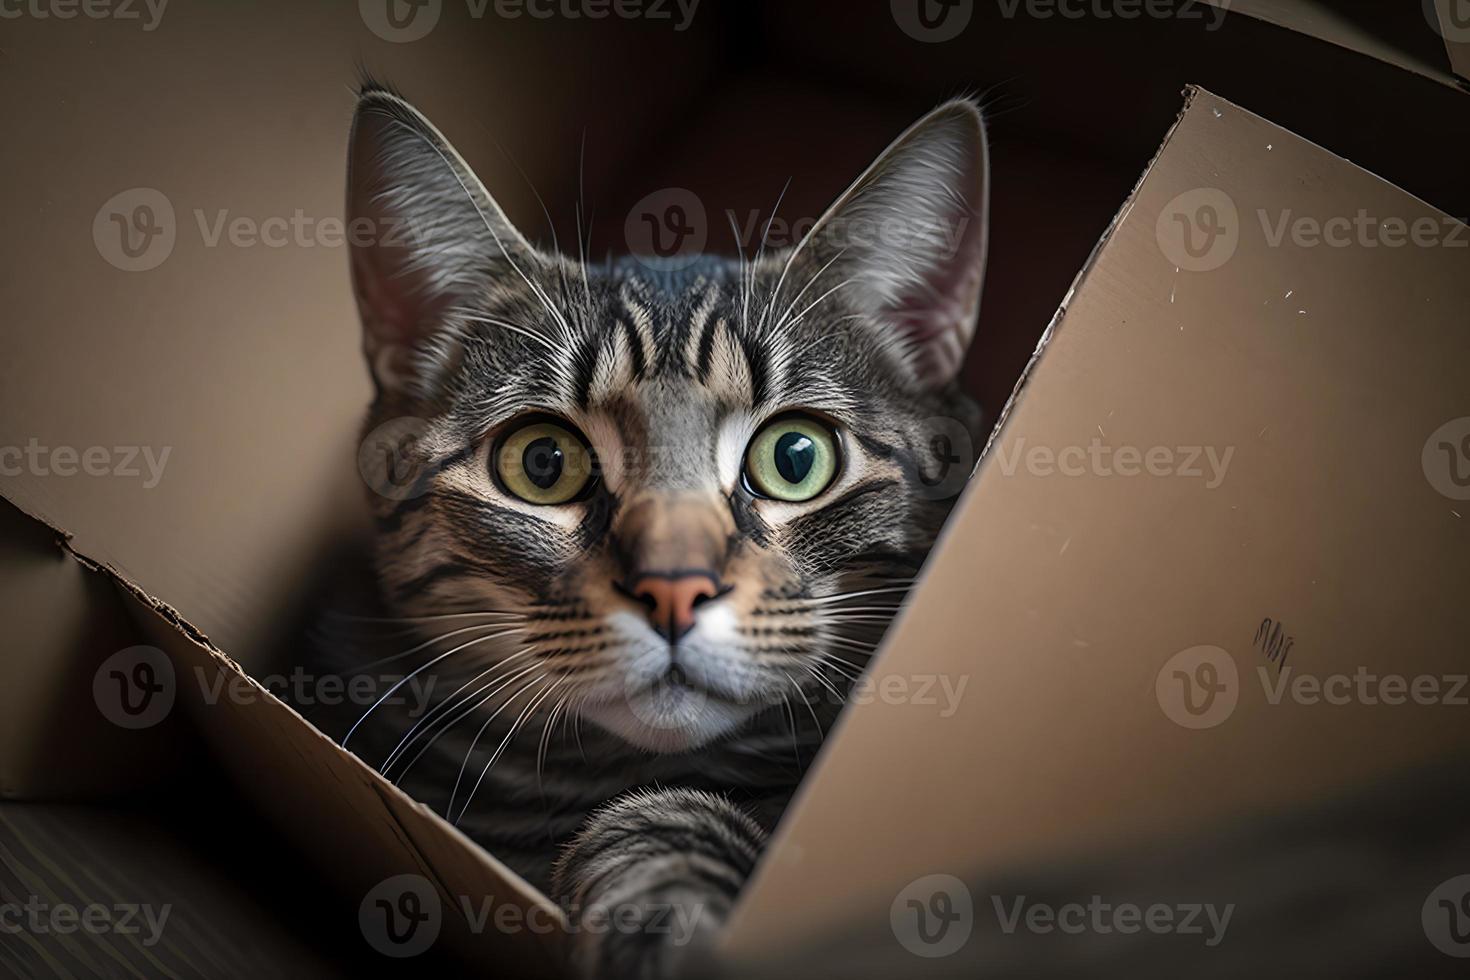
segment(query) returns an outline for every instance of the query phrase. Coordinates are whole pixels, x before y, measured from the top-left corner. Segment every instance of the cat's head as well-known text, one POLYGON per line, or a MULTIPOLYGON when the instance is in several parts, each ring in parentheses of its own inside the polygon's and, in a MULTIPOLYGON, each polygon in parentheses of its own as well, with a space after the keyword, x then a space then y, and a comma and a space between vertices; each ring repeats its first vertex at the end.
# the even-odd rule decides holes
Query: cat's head
POLYGON ((533 246, 512 224, 447 140, 401 97, 376 89, 364 92, 354 121, 349 158, 349 211, 355 227, 352 269, 376 391, 369 429, 411 431, 412 492, 376 495, 381 588, 395 615, 420 621, 458 650, 450 661, 480 690, 519 693, 530 712, 573 711, 635 745, 659 751, 685 751, 720 737, 765 710, 843 690, 879 638, 924 559, 972 460, 963 449, 979 439, 979 413, 955 383, 977 315, 986 248, 987 153, 980 111, 968 100, 942 104, 899 137, 793 248, 734 259, 708 257, 678 269, 635 257, 592 266, 533 246))

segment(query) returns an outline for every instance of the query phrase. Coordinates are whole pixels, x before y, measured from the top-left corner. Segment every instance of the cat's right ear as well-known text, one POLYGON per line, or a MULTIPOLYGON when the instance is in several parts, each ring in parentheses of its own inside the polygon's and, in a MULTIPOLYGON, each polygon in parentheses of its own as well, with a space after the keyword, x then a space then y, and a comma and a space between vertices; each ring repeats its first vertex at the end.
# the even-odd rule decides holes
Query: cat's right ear
POLYGON ((539 255, 510 222, 456 150, 424 116, 398 95, 372 85, 363 90, 354 116, 349 145, 347 203, 352 278, 364 329, 364 350, 378 390, 426 394, 455 359, 458 345, 451 329, 457 314, 472 313, 496 275, 530 275, 539 255))

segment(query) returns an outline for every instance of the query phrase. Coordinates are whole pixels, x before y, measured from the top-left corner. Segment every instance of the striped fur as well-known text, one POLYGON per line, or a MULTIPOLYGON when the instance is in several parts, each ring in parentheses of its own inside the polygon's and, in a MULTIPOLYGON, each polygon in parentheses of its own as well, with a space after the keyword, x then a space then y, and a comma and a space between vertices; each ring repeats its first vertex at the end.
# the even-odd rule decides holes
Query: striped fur
MULTIPOLYGON (((378 526, 376 566, 384 623, 348 629, 329 652, 340 669, 359 670, 386 658, 437 678, 436 703, 420 718, 387 704, 341 724, 350 747, 568 907, 575 924, 595 908, 676 906, 703 910, 696 941, 717 929, 786 803, 920 567, 950 504, 921 482, 941 464, 928 419, 953 419, 978 442, 979 413, 953 380, 976 313, 984 254, 984 141, 978 112, 966 101, 942 106, 901 138, 794 250, 679 265, 632 257, 594 265, 535 249, 513 227, 445 139, 399 96, 370 86, 359 105, 350 160, 349 207, 355 216, 407 226, 410 240, 354 248, 353 269, 377 394, 368 428, 405 417, 417 420, 407 453, 419 477, 408 499, 372 496, 378 526), (547 508, 517 500, 491 476, 495 437, 529 413, 554 417, 584 433, 597 456, 600 481, 587 499, 547 508), (670 671, 671 648, 618 586, 656 524, 678 544, 699 538, 729 590, 702 608, 670 671), (745 448, 764 421, 796 408, 827 420, 840 436, 844 463, 832 486, 807 504, 754 497, 740 478, 745 448), (877 215, 921 229, 889 247, 858 234, 850 219, 877 215), (944 218, 959 230, 947 240, 935 223, 944 218)), ((579 931, 575 964, 586 975, 668 976, 686 952, 664 934, 579 931)))

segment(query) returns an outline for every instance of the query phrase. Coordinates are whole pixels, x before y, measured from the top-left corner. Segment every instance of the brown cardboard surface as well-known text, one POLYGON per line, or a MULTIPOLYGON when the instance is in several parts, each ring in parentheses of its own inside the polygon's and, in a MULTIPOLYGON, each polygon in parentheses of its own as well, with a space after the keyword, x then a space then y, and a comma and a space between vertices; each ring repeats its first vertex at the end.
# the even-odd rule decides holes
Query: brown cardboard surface
MULTIPOLYGON (((278 611, 296 600, 326 537, 351 525, 363 487, 356 474, 357 430, 370 395, 341 231, 346 135, 353 105, 352 83, 365 65, 410 88, 479 168, 516 219, 539 231, 542 212, 521 167, 546 188, 576 186, 578 139, 588 134, 601 161, 615 161, 638 145, 641 127, 572 109, 580 79, 621 61, 587 22, 553 34, 532 17, 474 19, 465 4, 449 4, 433 33, 409 45, 382 41, 365 28, 358 5, 267 0, 247 5, 213 4, 192 12, 167 11, 155 31, 87 17, 7 17, 3 52, 10 91, 0 122, 26 139, 8 142, 0 208, 13 217, 0 243, 0 265, 8 271, 4 313, 15 337, 0 365, 0 447, 105 448, 109 476, 34 471, 0 475, 0 491, 24 510, 66 529, 81 550, 163 595, 244 664, 260 665, 279 631, 278 611), (172 224, 173 238, 156 265, 129 271, 110 262, 106 204, 119 194, 116 214, 147 203, 156 222, 172 224), (561 66, 530 104, 520 86, 536 64, 561 66), (163 463, 156 482, 139 448, 163 463), (127 195, 142 187, 162 198, 127 195)), ((652 69, 701 78, 704 20, 683 33, 650 32, 642 62, 621 65, 631 80, 652 69)), ((639 118, 652 127, 693 96, 690 88, 646 85, 639 118)))
MULTIPOLYGON (((1148 699, 1161 658, 1201 642, 1226 646, 1244 667, 1261 618, 1283 620, 1298 638, 1297 663, 1313 649, 1330 658, 1401 639, 1389 629, 1402 608, 1421 616, 1403 636, 1450 635, 1467 624, 1434 596, 1407 595, 1422 568, 1385 581, 1362 557, 1420 556, 1462 573, 1444 540, 1422 540, 1450 511, 1375 514, 1375 495, 1411 496, 1400 470, 1350 468, 1350 449, 1394 447, 1437 393, 1464 389, 1464 339, 1448 321, 1466 300, 1455 254, 1276 256, 1299 280, 1275 282, 1280 267, 1241 256, 1217 273, 1173 274, 1149 250, 1161 181, 1231 182, 1243 205, 1257 191, 1330 210, 1360 192, 1404 210, 1406 196, 1220 101, 1221 118, 1193 113, 1067 309, 1057 343, 1031 379, 1006 438, 1063 443, 1093 432, 1132 444, 1230 439, 1237 450, 1228 483, 1202 496, 1195 485, 997 477, 994 453, 934 568, 940 573, 896 638, 888 669, 929 674, 936 649, 971 675, 963 713, 944 719, 879 703, 859 706, 755 888, 730 944, 736 953, 785 941, 844 915, 912 869, 970 854, 998 864, 1129 833, 1153 818, 1208 819, 1226 808, 1316 791, 1366 772, 1323 765, 1298 781, 1295 768, 1263 780, 1240 760, 1296 730, 1296 714, 1269 714, 1263 735, 1246 703, 1223 730, 1176 732, 1148 699), (1239 298, 1265 286, 1314 296, 1310 316, 1288 315, 1290 333, 1239 298), (1367 319, 1395 315, 1422 285, 1427 317, 1385 342, 1367 319), (1201 794, 1185 774, 1192 764, 1218 765, 1229 778, 1201 794), (1326 474, 1292 469, 1305 445, 1333 468, 1326 474), (1143 790, 1190 797, 1145 815, 1143 790), (1344 519, 1369 514, 1371 531, 1341 535, 1344 519), (1328 621, 1341 608, 1362 609, 1351 629, 1328 621), (994 650, 931 639, 984 636, 994 650), (1209 331, 1218 317, 1238 317, 1245 329, 1209 331), (1394 284, 1386 295, 1363 293, 1375 275, 1394 284), (1078 793, 1097 815, 1078 827, 1078 793), (1341 306, 1351 330, 1323 326, 1341 306), (1262 557, 1243 564, 1220 542, 1262 557), (1129 670, 1114 670, 1118 653, 1138 655, 1129 670), (1405 375, 1428 371, 1404 399, 1405 375)), ((287 46, 244 30, 243 48, 293 65, 222 105, 237 66, 173 40, 140 65, 93 27, 7 45, 6 57, 32 70, 41 59, 135 69, 130 93, 19 92, 11 122, 62 163, 45 180, 0 188, 19 226, 0 246, 0 261, 36 283, 9 312, 37 341, 8 359, 0 392, 0 444, 174 447, 161 484, 23 478, 0 481, 5 496, 73 534, 76 552, 116 568, 127 605, 185 678, 179 689, 219 756, 276 822, 355 895, 390 874, 423 874, 446 901, 494 895, 526 908, 540 900, 435 815, 405 798, 266 694, 247 704, 200 705, 194 671, 237 673, 224 651, 252 670, 268 656, 281 613, 362 490, 354 474, 355 425, 367 393, 341 255, 330 250, 205 249, 193 213, 338 215, 351 44, 322 45, 326 25, 351 13, 309 13, 287 46), (141 277, 107 266, 86 234, 97 205, 115 190, 161 185, 178 204, 181 240, 165 265, 141 277), (122 148, 104 169, 72 163, 81 131, 122 148)), ((413 92, 481 167, 495 156, 483 118, 496 116, 493 140, 540 122, 517 116, 516 59, 536 56, 510 28, 491 57, 458 45, 451 30, 414 55, 473 63, 476 84, 457 76, 413 92)), ((59 568, 30 558, 18 575, 56 578, 16 597, 37 618, 31 665, 50 665, 48 622, 89 621, 114 595, 80 598, 72 561, 59 568)), ((477 936, 451 912, 444 928, 450 944, 480 958, 492 947, 527 976, 547 967, 548 948, 532 934, 477 936)), ((1344 739, 1380 769, 1399 764, 1438 736, 1409 729, 1397 745, 1370 743, 1371 723, 1344 739)), ((218 35, 241 27, 225 14, 178 29, 218 35)), ((568 144, 533 140, 549 158, 524 164, 539 175, 568 144)), ((1444 398, 1440 421, 1469 411, 1444 398)), ((1321 736, 1301 740, 1303 759, 1322 748, 1321 736)), ((505 165, 496 192, 515 184, 505 165)))
POLYGON ((1463 80, 1470 81, 1470 7, 1461 0, 1432 0, 1440 32, 1443 36, 1453 72, 1463 80))
POLYGON ((159 826, 154 814, 66 805, 0 804, 0 902, 13 903, 0 947, 0 973, 12 977, 209 977, 220 978, 349 977, 361 970, 361 957, 302 941, 322 934, 322 920, 284 922, 276 916, 285 901, 262 903, 159 826), (56 909, 90 909, 119 924, 116 930, 49 926, 56 909), (35 915, 44 927, 14 929, 35 915))
POLYGON ((557 946, 564 917, 545 898, 423 804, 418 803, 310 725, 226 657, 199 638, 168 609, 119 577, 117 581, 154 644, 166 651, 173 665, 172 688, 247 797, 348 896, 365 902, 385 883, 404 875, 415 876, 438 896, 436 949, 448 949, 470 962, 484 955, 486 942, 495 947, 497 968, 504 976, 534 978, 556 975, 560 962, 557 946), (513 905, 524 922, 533 905, 537 910, 536 927, 486 933, 495 928, 494 910, 513 905))
POLYGON ((1222 823, 1252 811, 1323 797, 1465 744, 1470 722, 1463 708, 1314 703, 1265 695, 1285 670, 1267 654, 1284 650, 1294 674, 1463 675, 1470 616, 1463 589, 1470 576, 1470 504, 1443 496, 1427 478, 1423 450, 1440 425, 1470 415, 1470 249, 1270 246, 1257 211, 1325 219, 1358 213, 1430 222, 1458 239, 1465 227, 1361 169, 1212 94, 1198 91, 1116 224, 1075 286, 873 673, 877 684, 935 674, 970 680, 958 711, 944 719, 929 705, 877 699, 850 708, 745 895, 725 947, 736 959, 768 957, 844 920, 886 932, 889 905, 908 882, 931 873, 957 874, 1056 861, 1077 852, 1222 823), (1207 447, 1234 452, 1219 486, 1183 476, 1066 475, 1017 462, 1026 447, 1089 446, 1207 447), (1237 705, 1212 727, 1186 729, 1164 713, 1179 654, 1204 645, 1220 648, 1237 671, 1237 705), (1208 270, 1179 270, 1155 231, 1219 198, 1226 194, 1239 213, 1220 218, 1237 232, 1234 254, 1208 270))
POLYGON ((64 536, 0 500, 0 622, 5 623, 0 660, 0 798, 95 796, 144 787, 164 777, 181 754, 175 725, 128 732, 111 724, 98 710, 93 698, 93 678, 107 657, 137 641, 137 631, 105 575, 88 570, 65 549, 64 536))
POLYGON ((1422 76, 1450 84, 1454 83, 1435 32, 1432 4, 1441 4, 1448 24, 1448 7, 1459 0, 1425 0, 1417 5, 1413 3, 1387 4, 1376 2, 1330 3, 1319 0, 1207 0, 1213 5, 1231 14, 1243 14, 1338 45, 1422 76))

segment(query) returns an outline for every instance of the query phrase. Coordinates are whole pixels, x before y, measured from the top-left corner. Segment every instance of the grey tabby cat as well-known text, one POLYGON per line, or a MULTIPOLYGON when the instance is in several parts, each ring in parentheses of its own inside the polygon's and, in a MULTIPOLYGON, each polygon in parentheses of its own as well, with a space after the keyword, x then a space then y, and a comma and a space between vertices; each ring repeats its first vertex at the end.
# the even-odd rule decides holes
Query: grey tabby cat
MULTIPOLYGON (((352 249, 352 271, 376 393, 368 428, 410 417, 412 493, 376 495, 378 585, 386 620, 407 627, 414 669, 435 672, 447 694, 417 718, 382 704, 357 721, 345 743, 566 907, 573 919, 633 908, 648 929, 574 931, 574 967, 586 976, 669 976, 720 927, 825 732, 918 571, 952 502, 931 490, 947 456, 931 420, 950 419, 978 443, 980 414, 955 383, 977 316, 986 247, 987 148, 979 109, 963 99, 942 105, 902 135, 793 249, 675 264, 633 257, 595 266, 535 248, 509 221, 449 142, 401 96, 369 84, 356 110, 349 156, 349 217, 385 233, 352 249), (697 914, 694 937, 656 926, 675 909, 697 914)), ((338 656, 369 664, 372 644, 348 644, 338 656)))

